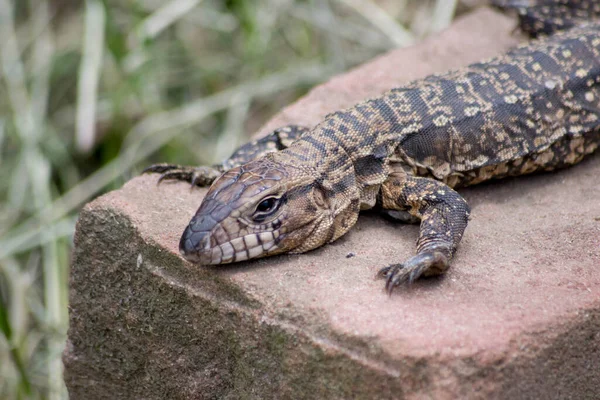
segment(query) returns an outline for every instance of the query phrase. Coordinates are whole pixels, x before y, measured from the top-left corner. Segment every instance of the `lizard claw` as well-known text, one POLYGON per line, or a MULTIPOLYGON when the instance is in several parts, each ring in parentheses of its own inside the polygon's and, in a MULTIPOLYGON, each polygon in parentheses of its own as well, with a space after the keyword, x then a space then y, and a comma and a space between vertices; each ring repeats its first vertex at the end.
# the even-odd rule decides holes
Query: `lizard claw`
POLYGON ((393 264, 383 268, 378 272, 378 276, 386 278, 385 289, 389 295, 391 295, 395 287, 405 282, 411 284, 416 277, 413 274, 414 271, 410 271, 409 269, 405 268, 404 264, 399 263, 393 264))
POLYGON ((158 179, 157 184, 160 184, 164 180, 178 180, 182 181, 191 182, 192 178, 190 172, 182 169, 172 169, 174 170, 169 170, 161 174, 158 179))
POLYGON ((433 275, 438 275, 447 269, 448 263, 447 257, 440 252, 426 252, 416 255, 404 263, 392 264, 383 268, 378 272, 377 276, 386 278, 385 290, 391 295, 394 289, 404 283, 410 285, 422 275, 424 274, 428 276, 433 275))
POLYGON ((158 164, 154 164, 146 168, 142 171, 142 174, 149 173, 163 173, 170 170, 183 168, 182 166, 174 164, 160 163, 158 164))
POLYGON ((160 184, 164 180, 176 180, 188 182, 194 187, 195 186, 205 187, 211 185, 213 181, 221 175, 221 171, 216 168, 203 166, 199 167, 182 166, 173 164, 155 164, 143 170, 143 173, 153 172, 161 174, 158 180, 157 184, 160 184))
POLYGON ((382 268, 377 272, 376 277, 379 278, 383 278, 388 276, 389 272, 396 264, 392 264, 382 268))

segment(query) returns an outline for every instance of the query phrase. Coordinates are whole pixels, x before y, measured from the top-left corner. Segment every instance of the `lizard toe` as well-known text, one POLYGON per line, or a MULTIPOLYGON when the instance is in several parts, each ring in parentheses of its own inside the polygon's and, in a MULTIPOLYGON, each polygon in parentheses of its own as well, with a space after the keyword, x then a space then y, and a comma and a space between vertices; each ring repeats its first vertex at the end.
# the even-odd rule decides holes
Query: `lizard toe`
POLYGON ((378 276, 386 277, 385 290, 391 295, 394 289, 402 284, 406 283, 410 285, 423 275, 438 275, 447 269, 448 264, 447 257, 442 253, 438 251, 420 253, 404 263, 398 264, 392 264, 379 270, 378 276))
POLYGON ((161 174, 157 182, 160 183, 164 180, 176 180, 190 182, 192 178, 191 172, 181 168, 178 169, 169 170, 161 174))
POLYGON ((157 164, 153 164, 146 168, 142 171, 142 174, 149 173, 163 173, 172 170, 176 169, 180 169, 182 168, 180 165, 164 163, 159 163, 157 164))
POLYGON ((391 294, 395 286, 399 285, 402 281, 402 278, 404 274, 405 268, 404 264, 397 263, 399 264, 392 264, 382 269, 379 273, 384 273, 387 279, 386 278, 385 290, 390 294, 391 294))
POLYGON ((392 264, 382 268, 377 272, 376 277, 376 278, 380 278, 387 277, 389 273, 389 271, 397 264, 392 264))
POLYGON ((215 179, 220 176, 221 172, 216 169, 211 167, 200 167, 170 166, 167 165, 163 166, 159 166, 155 168, 154 166, 147 168, 148 172, 162 172, 158 180, 159 183, 165 180, 169 180, 184 181, 190 183, 192 188, 196 186, 203 187, 210 186, 215 179))

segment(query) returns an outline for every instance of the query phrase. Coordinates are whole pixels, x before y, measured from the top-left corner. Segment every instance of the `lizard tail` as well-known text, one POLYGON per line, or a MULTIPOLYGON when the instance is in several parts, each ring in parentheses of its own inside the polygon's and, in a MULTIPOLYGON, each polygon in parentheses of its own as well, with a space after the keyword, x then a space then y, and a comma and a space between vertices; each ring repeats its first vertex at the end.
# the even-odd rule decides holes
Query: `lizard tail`
POLYGON ((559 30, 563 30, 592 21, 596 19, 600 19, 600 2, 596 0, 491 0, 492 5, 503 10, 515 10, 518 12, 520 29, 532 37, 544 36, 549 35, 559 30))

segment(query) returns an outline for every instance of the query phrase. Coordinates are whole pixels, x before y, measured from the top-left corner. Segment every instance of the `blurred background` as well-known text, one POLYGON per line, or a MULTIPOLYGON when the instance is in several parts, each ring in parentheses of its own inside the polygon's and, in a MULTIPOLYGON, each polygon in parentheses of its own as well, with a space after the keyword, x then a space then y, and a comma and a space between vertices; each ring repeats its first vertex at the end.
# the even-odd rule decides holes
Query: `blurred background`
POLYGON ((0 399, 66 398, 60 357, 68 329, 68 278, 73 231, 80 207, 104 192, 116 189, 151 163, 212 164, 227 156, 282 107, 294 101, 314 85, 390 49, 409 45, 445 27, 457 16, 476 6, 479 0, 105 0, 0 0, 0 399))

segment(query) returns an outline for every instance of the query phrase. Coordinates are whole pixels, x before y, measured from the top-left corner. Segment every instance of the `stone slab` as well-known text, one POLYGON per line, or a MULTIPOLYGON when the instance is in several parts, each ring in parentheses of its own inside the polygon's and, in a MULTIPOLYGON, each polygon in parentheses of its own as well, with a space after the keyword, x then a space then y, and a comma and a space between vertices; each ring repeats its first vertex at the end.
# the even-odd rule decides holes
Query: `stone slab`
MULTIPOLYGON (((97 199, 83 208, 77 226, 71 279, 69 340, 64 355, 66 383, 72 399, 253 398, 487 398, 599 398, 600 375, 600 156, 596 155, 573 168, 555 173, 499 181, 460 191, 472 207, 473 215, 451 269, 444 277, 422 280, 388 298, 383 291, 383 281, 373 278, 380 267, 412 256, 419 227, 389 223, 373 213, 362 216, 351 232, 333 244, 302 255, 286 255, 228 266, 206 268, 190 264, 179 257, 177 247, 180 235, 206 192, 180 183, 156 184, 156 176, 138 176, 121 188, 97 199)), ((418 77, 467 64, 506 50, 519 39, 513 35, 514 21, 486 8, 460 19, 451 28, 415 47, 393 51, 321 86, 271 120, 262 131, 288 123, 314 124, 325 114, 418 77)))

